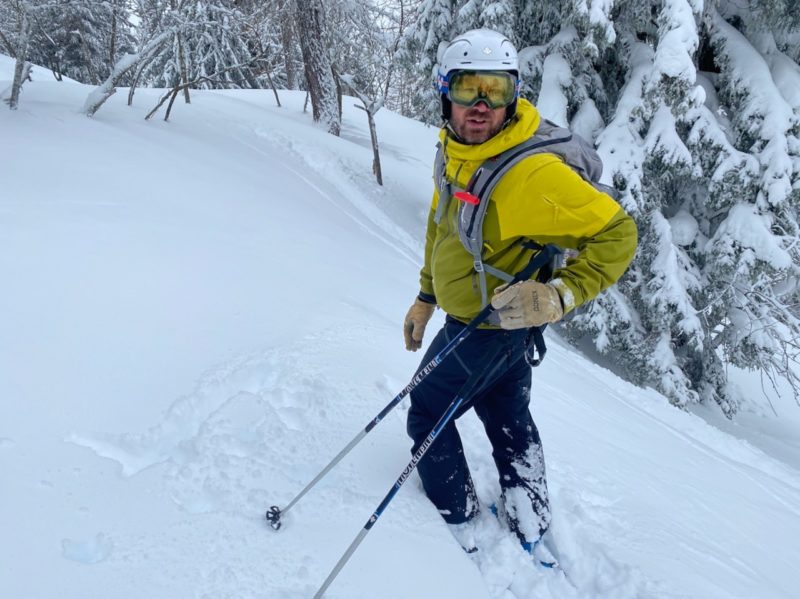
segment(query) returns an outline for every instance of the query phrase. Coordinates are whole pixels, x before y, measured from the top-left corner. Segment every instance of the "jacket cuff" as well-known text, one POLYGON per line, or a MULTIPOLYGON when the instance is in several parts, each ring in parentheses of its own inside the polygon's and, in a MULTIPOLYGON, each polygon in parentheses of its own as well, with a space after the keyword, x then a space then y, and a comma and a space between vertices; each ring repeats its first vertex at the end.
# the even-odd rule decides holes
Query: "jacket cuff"
POLYGON ((433 295, 425 293, 420 291, 418 295, 418 299, 423 302, 436 305, 436 297, 433 295))

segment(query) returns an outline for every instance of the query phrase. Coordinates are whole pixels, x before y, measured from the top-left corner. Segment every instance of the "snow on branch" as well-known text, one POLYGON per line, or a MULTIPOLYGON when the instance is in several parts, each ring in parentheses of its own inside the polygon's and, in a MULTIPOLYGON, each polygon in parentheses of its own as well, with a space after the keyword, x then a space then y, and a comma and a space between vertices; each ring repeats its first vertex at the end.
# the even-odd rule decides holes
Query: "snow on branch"
POLYGON ((604 162, 604 182, 609 184, 613 183, 624 192, 620 202, 630 214, 637 214, 639 210, 638 202, 642 192, 642 166, 645 157, 641 132, 644 126, 641 114, 645 81, 652 69, 653 59, 653 50, 645 43, 634 43, 629 61, 629 74, 617 104, 614 118, 597 138, 598 151, 604 162))
POLYGON ((687 0, 672 0, 665 2, 659 17, 659 28, 660 34, 654 60, 654 71, 650 84, 659 84, 664 77, 681 81, 686 85, 692 85, 695 81, 696 69, 693 58, 699 44, 699 38, 693 9, 687 0))
POLYGON ((606 43, 611 44, 616 40, 616 34, 611 17, 612 10, 614 6, 614 0, 587 0, 578 0, 576 8, 578 14, 586 16, 590 24, 598 29, 603 33, 606 43))
POLYGON ((767 203, 772 206, 781 205, 792 190, 792 180, 796 175, 792 161, 789 156, 790 146, 786 133, 800 126, 800 116, 796 115, 773 80, 769 66, 761 55, 742 34, 726 22, 714 11, 710 19, 712 27, 712 40, 723 48, 727 59, 723 70, 730 83, 730 87, 737 89, 740 97, 734 117, 734 123, 752 144, 763 170, 762 177, 762 187, 767 203))

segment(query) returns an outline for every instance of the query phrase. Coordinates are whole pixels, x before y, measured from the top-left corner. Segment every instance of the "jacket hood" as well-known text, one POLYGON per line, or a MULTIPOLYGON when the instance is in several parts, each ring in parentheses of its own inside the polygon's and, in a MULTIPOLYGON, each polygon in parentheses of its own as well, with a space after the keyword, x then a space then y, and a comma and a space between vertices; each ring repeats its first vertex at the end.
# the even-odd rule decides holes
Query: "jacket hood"
POLYGON ((460 143, 452 136, 447 128, 443 128, 440 132, 440 138, 448 158, 459 161, 483 161, 495 156, 519 144, 532 136, 538 128, 540 121, 540 116, 537 109, 527 100, 520 98, 518 102, 517 111, 510 124, 503 129, 496 135, 485 142, 473 145, 460 143))

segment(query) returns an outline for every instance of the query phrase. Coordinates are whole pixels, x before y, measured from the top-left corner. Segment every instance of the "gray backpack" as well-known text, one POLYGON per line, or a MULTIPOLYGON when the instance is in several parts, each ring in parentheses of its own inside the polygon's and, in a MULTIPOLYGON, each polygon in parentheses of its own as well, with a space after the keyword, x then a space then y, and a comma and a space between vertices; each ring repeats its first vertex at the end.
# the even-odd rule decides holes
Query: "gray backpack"
POLYGON ((580 136, 543 118, 539 127, 529 139, 484 162, 474 173, 465 189, 461 189, 446 180, 443 148, 438 144, 435 162, 434 175, 439 194, 439 202, 433 219, 438 224, 446 213, 452 197, 460 200, 458 211, 458 231, 462 245, 474 258, 474 269, 478 275, 482 306, 488 305, 486 273, 506 282, 512 281, 514 275, 495 268, 483 262, 483 223, 491 194, 503 175, 520 161, 535 154, 550 153, 558 156, 592 186, 616 199, 618 195, 615 189, 599 183, 603 167, 601 159, 592 145, 580 136))

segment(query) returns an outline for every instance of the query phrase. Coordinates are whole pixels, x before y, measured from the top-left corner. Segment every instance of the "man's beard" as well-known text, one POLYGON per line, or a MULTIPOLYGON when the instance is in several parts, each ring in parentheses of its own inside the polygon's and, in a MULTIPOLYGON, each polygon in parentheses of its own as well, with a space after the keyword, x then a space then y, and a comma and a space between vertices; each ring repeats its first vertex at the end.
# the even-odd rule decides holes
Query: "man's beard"
POLYGON ((470 132, 467 126, 467 120, 470 115, 466 114, 462 124, 458 125, 451 120, 449 123, 451 129, 456 135, 461 143, 468 145, 477 145, 487 141, 499 133, 502 129, 504 125, 504 121, 500 121, 497 125, 491 128, 486 132, 470 132))

